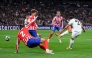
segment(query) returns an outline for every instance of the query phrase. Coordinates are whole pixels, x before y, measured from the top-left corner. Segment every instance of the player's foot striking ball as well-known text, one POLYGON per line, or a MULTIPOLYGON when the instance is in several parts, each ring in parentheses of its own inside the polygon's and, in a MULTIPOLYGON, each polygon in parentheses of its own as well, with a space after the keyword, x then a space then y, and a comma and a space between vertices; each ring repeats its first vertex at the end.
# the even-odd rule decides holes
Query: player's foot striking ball
MULTIPOLYGON (((64 31, 68 26, 72 26, 72 33, 70 41, 70 43, 67 49, 72 49, 72 45, 74 44, 74 39, 79 36, 82 32, 82 29, 85 33, 85 30, 82 24, 79 20, 74 18, 71 16, 69 18, 69 22, 67 26, 61 31, 64 31)), ((59 38, 61 35, 60 33, 59 38)))

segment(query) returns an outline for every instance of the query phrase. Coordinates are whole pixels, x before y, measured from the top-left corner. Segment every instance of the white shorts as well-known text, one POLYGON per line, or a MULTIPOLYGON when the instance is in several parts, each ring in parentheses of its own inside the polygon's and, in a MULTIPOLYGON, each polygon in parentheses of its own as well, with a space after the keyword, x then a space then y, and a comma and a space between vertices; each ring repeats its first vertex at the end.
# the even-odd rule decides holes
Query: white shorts
POLYGON ((74 39, 82 33, 82 31, 72 31, 72 38, 74 39))

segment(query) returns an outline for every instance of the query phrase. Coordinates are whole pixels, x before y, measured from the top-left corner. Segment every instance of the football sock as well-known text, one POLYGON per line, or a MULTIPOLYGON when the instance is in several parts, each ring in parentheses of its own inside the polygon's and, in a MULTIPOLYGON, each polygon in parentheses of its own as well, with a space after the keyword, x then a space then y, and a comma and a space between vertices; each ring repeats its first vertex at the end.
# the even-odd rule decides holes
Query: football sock
POLYGON ((53 34, 50 34, 48 39, 50 39, 51 38, 53 34))
POLYGON ((74 40, 70 39, 70 43, 69 46, 71 49, 74 42, 74 40))
POLYGON ((62 36, 63 36, 69 33, 67 29, 66 31, 59 35, 62 36))
POLYGON ((48 41, 46 40, 45 39, 44 44, 45 49, 46 49, 50 48, 48 46, 48 41))
POLYGON ((44 50, 46 50, 46 48, 41 44, 40 43, 39 47, 44 50))

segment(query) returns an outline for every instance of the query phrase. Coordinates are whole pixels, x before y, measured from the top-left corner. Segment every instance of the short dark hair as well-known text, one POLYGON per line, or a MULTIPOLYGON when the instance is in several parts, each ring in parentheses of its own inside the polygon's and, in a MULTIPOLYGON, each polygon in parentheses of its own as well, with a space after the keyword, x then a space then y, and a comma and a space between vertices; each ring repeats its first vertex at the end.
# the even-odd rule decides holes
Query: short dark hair
POLYGON ((31 13, 36 13, 34 12, 38 13, 39 12, 35 9, 33 9, 32 8, 31 13))
POLYGON ((56 11, 56 13, 59 12, 61 11, 56 11))
POLYGON ((67 17, 70 19, 75 18, 72 16, 67 17))

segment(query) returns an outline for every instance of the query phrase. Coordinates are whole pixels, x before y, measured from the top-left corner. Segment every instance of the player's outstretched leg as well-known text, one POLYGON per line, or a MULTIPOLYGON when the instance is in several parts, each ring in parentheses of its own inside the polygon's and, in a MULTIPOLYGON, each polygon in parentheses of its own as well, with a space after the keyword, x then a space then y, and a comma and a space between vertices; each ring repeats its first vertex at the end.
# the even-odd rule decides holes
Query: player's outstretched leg
POLYGON ((69 31, 67 29, 66 31, 59 35, 58 34, 58 39, 60 43, 62 43, 61 38, 63 36, 69 33, 69 31))
POLYGON ((45 39, 41 39, 41 41, 43 44, 44 45, 41 44, 39 45, 41 49, 45 50, 46 52, 46 54, 54 54, 53 51, 54 50, 49 50, 49 48, 48 41, 45 39))
POLYGON ((67 30, 61 34, 60 35, 61 37, 69 33, 69 31, 67 30))

